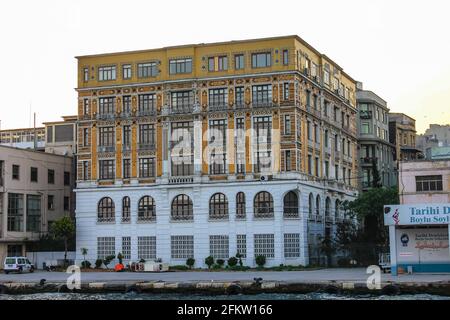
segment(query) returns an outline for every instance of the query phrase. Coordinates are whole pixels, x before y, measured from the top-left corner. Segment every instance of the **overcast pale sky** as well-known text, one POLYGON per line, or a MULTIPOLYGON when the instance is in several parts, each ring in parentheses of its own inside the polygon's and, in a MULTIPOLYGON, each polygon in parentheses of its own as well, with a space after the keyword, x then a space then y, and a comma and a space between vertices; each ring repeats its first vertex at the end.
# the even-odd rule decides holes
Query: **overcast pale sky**
POLYGON ((0 104, 1 129, 31 126, 31 112, 36 112, 38 125, 42 122, 59 120, 61 115, 76 115, 76 60, 73 56, 98 53, 153 48, 166 46, 297 34, 321 52, 327 54, 354 78, 364 83, 365 89, 372 90, 386 100, 391 111, 406 113, 416 119, 418 132, 422 133, 430 123, 450 124, 450 2, 445 0, 410 1, 396 0, 285 1, 247 0, 207 1, 154 1, 46 0, 34 1, 2 1, 0 8, 0 27, 2 74, 0 81, 2 96, 0 104))

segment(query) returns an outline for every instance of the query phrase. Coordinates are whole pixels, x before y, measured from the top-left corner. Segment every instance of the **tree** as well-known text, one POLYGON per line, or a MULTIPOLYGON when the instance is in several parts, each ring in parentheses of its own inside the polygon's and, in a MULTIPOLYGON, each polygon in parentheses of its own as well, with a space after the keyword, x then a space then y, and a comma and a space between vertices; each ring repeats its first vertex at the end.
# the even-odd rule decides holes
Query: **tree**
POLYGON ((56 239, 63 240, 64 242, 65 253, 64 256, 64 265, 67 266, 67 260, 68 242, 70 238, 74 236, 75 232, 75 225, 73 221, 70 217, 66 216, 58 220, 53 223, 51 228, 51 232, 54 238, 56 239))
POLYGON ((388 229, 384 225, 384 205, 391 204, 398 204, 399 202, 398 191, 394 188, 374 188, 360 194, 357 199, 349 204, 350 209, 356 214, 359 220, 363 222, 363 239, 370 243, 387 246, 388 244, 388 229))
POLYGON ((113 259, 114 261, 115 255, 108 255, 110 256, 106 256, 103 260, 103 263, 108 270, 108 265, 110 264, 113 259))
POLYGON ((118 261, 119 259, 119 264, 122 264, 123 260, 123 256, 122 253, 119 252, 117 256, 118 261))
POLYGON ((373 188, 377 188, 381 187, 381 180, 378 169, 377 164, 377 160, 378 159, 374 158, 372 160, 372 171, 373 177, 372 186, 373 188))
POLYGON ((207 256, 209 257, 205 258, 205 263, 208 267, 209 270, 211 267, 214 263, 214 258, 211 256, 207 256))
POLYGON ((81 254, 83 255, 84 259, 85 262, 86 260, 86 256, 88 253, 88 249, 86 248, 81 248, 81 254))
POLYGON ((190 268, 188 269, 192 269, 192 267, 193 267, 195 263, 195 259, 193 258, 188 258, 186 262, 186 265, 190 268))
POLYGON ((236 266, 238 262, 238 259, 235 257, 230 257, 228 260, 228 266, 232 268, 236 266))
POLYGON ((239 259, 239 264, 241 268, 243 266, 242 255, 241 253, 237 253, 236 256, 237 259, 239 259))
POLYGON ((265 265, 266 261, 266 257, 263 255, 258 255, 257 257, 256 255, 255 261, 257 265, 261 268, 265 265))
POLYGON ((329 235, 325 235, 321 240, 320 247, 320 251, 326 256, 327 260, 327 266, 328 268, 331 264, 331 259, 332 255, 336 250, 335 243, 334 245, 333 241, 329 235))

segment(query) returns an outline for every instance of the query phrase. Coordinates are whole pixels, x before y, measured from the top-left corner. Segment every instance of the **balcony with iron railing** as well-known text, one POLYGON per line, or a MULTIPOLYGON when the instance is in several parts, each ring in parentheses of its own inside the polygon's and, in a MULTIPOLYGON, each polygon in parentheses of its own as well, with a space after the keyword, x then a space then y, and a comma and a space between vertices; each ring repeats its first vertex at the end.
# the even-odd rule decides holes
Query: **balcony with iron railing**
POLYGON ((274 105, 273 101, 269 100, 255 100, 253 101, 252 102, 252 106, 255 108, 270 108, 274 106, 274 105))
POLYGON ((146 151, 155 150, 155 143, 153 142, 142 142, 144 143, 139 143, 138 147, 138 151, 146 151))
POLYGON ((285 208, 283 212, 283 218, 286 219, 299 219, 300 217, 299 213, 298 208, 285 208))
POLYGON ((129 215, 125 215, 127 216, 122 216, 121 221, 121 223, 130 223, 131 221, 131 219, 129 215))
POLYGON ((113 120, 115 118, 115 114, 113 113, 100 113, 96 114, 96 119, 99 120, 113 120))
POLYGON ((125 119, 129 118, 133 115, 132 114, 131 112, 121 112, 120 114, 120 118, 125 119))
POLYGON ((242 101, 236 101, 235 105, 234 106, 235 109, 237 110, 241 109, 245 109, 246 107, 245 103, 242 101))
POLYGON ((272 211, 255 211, 254 214, 254 219, 273 219, 274 217, 274 212, 272 211))
POLYGON ((372 165, 373 163, 377 163, 377 157, 361 157, 360 159, 360 163, 363 164, 370 164, 372 165))
POLYGON ((211 213, 210 211, 209 216, 209 220, 212 221, 228 221, 229 219, 229 214, 227 213, 211 213))
POLYGON ((194 218, 192 210, 187 210, 184 212, 180 212, 173 214, 172 213, 170 219, 171 221, 172 222, 193 222, 194 218))
POLYGON ((225 102, 221 103, 217 103, 211 104, 208 106, 208 110, 211 111, 226 111, 228 108, 228 104, 225 102))
POLYGON ((193 113, 194 109, 193 104, 184 104, 186 105, 175 106, 177 107, 172 106, 170 109, 170 113, 173 114, 188 114, 193 113))
POLYGON ((370 110, 361 110, 360 113, 360 118, 363 119, 371 119, 372 117, 372 111, 370 110))
POLYGON ((131 145, 127 144, 123 144, 125 145, 122 145, 122 152, 127 152, 131 151, 131 145))
POLYGON ((115 145, 111 145, 103 146, 99 145, 97 149, 98 154, 99 153, 114 152, 115 152, 115 145))
POLYGON ((153 212, 138 212, 138 216, 137 221, 139 223, 151 223, 156 222, 156 214, 153 212))
POLYGON ((115 218, 114 216, 104 217, 98 216, 97 221, 98 224, 111 224, 115 223, 115 218))
POLYGON ((138 117, 151 116, 155 116, 157 113, 155 109, 151 109, 149 110, 140 110, 136 112, 136 114, 138 117))
POLYGON ((169 184, 192 184, 194 179, 193 180, 193 176, 175 176, 173 177, 169 177, 169 184))

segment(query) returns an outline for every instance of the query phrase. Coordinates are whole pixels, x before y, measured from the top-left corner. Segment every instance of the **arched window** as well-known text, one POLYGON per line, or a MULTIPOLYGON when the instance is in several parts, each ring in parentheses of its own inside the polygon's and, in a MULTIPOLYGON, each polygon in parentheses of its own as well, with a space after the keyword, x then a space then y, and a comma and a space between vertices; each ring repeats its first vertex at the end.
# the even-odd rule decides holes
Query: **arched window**
POLYGON ((314 208, 314 198, 312 193, 310 193, 309 198, 309 209, 308 207, 309 212, 309 216, 312 217, 314 208))
POLYGON ((318 217, 320 214, 320 197, 318 194, 316 198, 316 203, 315 212, 318 217))
POLYGON ((180 194, 173 199, 172 203, 171 212, 171 216, 172 220, 193 220, 193 205, 192 201, 189 196, 188 196, 184 194, 180 194))
POLYGON ((226 196, 222 193, 216 193, 210 198, 209 207, 209 218, 212 219, 228 219, 228 201, 226 196))
POLYGON ((156 211, 154 199, 150 196, 144 196, 139 200, 138 209, 138 222, 156 221, 156 211))
POLYGON ((272 218, 274 214, 273 200, 272 195, 268 192, 264 191, 257 193, 254 199, 254 214, 255 218, 272 218))
POLYGON ((284 196, 283 206, 284 204, 284 209, 283 213, 285 218, 298 218, 299 216, 298 197, 296 193, 297 192, 291 191, 284 196))
POLYGON ((122 200, 122 222, 130 222, 130 214, 131 208, 130 199, 128 196, 124 196, 122 200))
POLYGON ((340 213, 340 208, 341 204, 339 200, 337 199, 335 202, 335 219, 339 219, 341 218, 340 213))
POLYGON ((114 222, 115 220, 115 207, 114 203, 112 199, 108 197, 104 197, 99 201, 98 206, 98 222, 114 222))
POLYGON ((245 194, 242 192, 238 192, 236 196, 236 218, 239 219, 245 219, 246 215, 246 209, 245 194))
POLYGON ((329 217, 330 215, 331 217, 331 200, 328 196, 326 199, 325 206, 325 216, 329 217))

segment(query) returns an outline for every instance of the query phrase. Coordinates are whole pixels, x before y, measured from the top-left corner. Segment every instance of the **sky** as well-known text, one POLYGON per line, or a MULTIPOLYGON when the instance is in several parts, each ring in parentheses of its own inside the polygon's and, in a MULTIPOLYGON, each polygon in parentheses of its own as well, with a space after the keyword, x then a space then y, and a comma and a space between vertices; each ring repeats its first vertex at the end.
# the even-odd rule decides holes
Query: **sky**
POLYGON ((2 64, 0 82, 1 97, 0 110, 1 129, 6 129, 32 126, 32 113, 37 112, 37 126, 43 122, 60 120, 62 115, 76 115, 76 94, 77 68, 75 56, 88 54, 145 49, 176 45, 258 38, 296 34, 336 62, 351 76, 364 84, 364 89, 373 91, 385 100, 392 112, 403 112, 415 118, 418 133, 423 133, 430 123, 450 124, 450 0, 409 1, 397 0, 338 0, 251 1, 239 0, 215 1, 211 0, 159 1, 42 0, 38 1, 3 1, 0 5, 0 57, 2 64))

